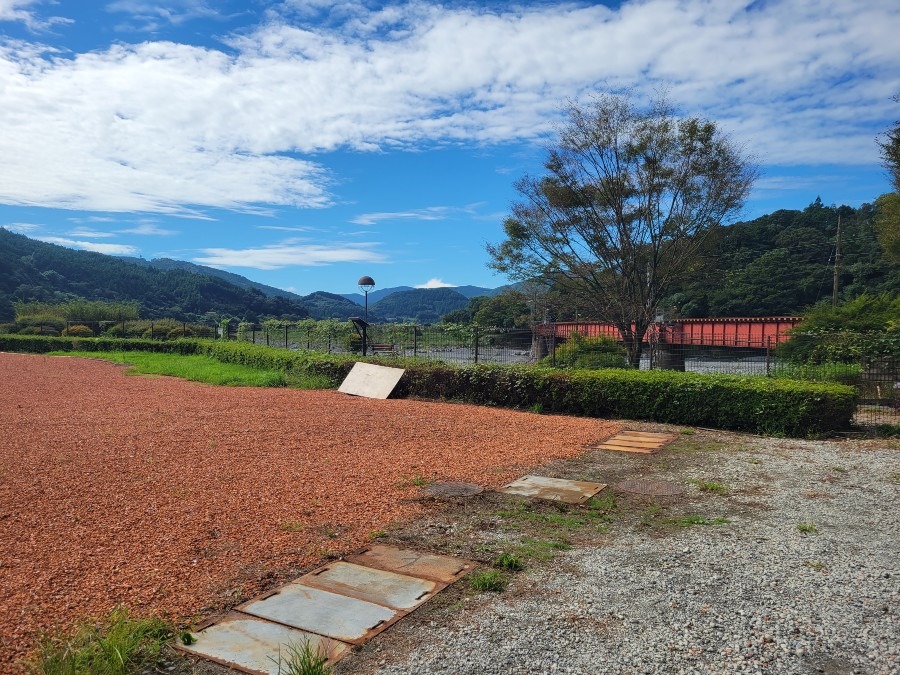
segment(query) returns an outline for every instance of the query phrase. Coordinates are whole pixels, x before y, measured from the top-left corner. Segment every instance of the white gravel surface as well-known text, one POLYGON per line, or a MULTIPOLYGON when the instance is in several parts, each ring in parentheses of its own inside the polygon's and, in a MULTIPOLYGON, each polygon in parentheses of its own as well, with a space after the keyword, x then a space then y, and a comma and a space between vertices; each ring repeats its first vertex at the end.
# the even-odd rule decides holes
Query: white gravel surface
POLYGON ((883 674, 900 673, 900 545, 900 484, 900 450, 896 441, 826 442, 745 438, 746 452, 710 452, 691 471, 735 486, 759 484, 758 492, 709 497, 704 503, 703 515, 728 517, 727 525, 690 527, 663 534, 632 524, 617 529, 603 546, 572 549, 541 569, 518 574, 505 594, 475 596, 447 621, 415 624, 413 635, 396 625, 397 637, 374 647, 373 666, 351 671, 397 675, 431 673, 862 673, 883 674), (799 523, 812 523, 817 531, 804 533, 797 528, 799 523))

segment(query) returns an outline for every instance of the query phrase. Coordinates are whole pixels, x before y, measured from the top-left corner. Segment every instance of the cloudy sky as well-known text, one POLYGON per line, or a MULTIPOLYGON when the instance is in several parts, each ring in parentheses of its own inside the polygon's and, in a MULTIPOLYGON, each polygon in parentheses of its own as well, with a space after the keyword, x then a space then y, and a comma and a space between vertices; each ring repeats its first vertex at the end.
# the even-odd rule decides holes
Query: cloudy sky
POLYGON ((780 208, 802 208, 820 195, 825 203, 859 205, 889 190, 874 139, 900 117, 900 106, 891 99, 900 89, 900 4, 895 0, 647 0, 619 2, 498 1, 396 2, 301 0, 0 0, 0 226, 47 241, 107 253, 183 259, 220 267, 295 292, 352 292, 363 273, 375 278, 377 285, 501 285, 507 281, 486 269, 485 243, 500 240, 516 177, 540 171, 543 152, 565 99, 583 100, 593 92, 632 88, 640 96, 664 89, 683 113, 712 118, 758 159, 763 173, 743 214, 746 219, 780 208))

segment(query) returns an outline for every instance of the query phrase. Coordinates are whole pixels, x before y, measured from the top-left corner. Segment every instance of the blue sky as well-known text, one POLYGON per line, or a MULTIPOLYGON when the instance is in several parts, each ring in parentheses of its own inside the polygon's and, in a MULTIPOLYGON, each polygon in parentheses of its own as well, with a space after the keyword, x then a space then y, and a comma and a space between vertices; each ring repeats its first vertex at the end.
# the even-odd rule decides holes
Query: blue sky
POLYGON ((802 208, 813 200, 857 206, 890 189, 874 140, 900 117, 900 106, 891 98, 900 91, 900 6, 895 0, 649 0, 618 2, 327 2, 323 0, 0 0, 0 226, 54 243, 107 253, 183 259, 220 267, 293 292, 354 292, 360 275, 374 276, 377 286, 502 285, 508 281, 486 269, 485 243, 499 241, 517 177, 537 172, 564 99, 583 100, 593 92, 632 88, 640 96, 664 89, 683 113, 712 118, 759 160, 762 173, 742 216, 748 219, 779 208, 802 208))

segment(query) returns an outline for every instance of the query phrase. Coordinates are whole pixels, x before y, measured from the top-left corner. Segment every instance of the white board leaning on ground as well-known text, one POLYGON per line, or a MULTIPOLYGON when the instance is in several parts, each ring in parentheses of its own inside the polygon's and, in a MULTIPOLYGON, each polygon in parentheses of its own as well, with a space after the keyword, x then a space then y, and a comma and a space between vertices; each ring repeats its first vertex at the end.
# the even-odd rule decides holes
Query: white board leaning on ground
POLYGON ((387 399, 394 389, 405 371, 404 369, 387 367, 361 362, 356 362, 353 367, 339 387, 338 391, 348 394, 378 399, 387 399))

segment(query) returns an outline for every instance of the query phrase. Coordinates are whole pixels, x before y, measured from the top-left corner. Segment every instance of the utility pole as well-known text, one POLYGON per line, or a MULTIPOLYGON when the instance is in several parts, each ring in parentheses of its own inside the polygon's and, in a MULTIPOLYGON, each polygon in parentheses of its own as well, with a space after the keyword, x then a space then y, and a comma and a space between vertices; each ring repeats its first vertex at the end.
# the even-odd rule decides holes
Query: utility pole
POLYGON ((838 300, 840 267, 841 265, 841 218, 839 213, 838 217, 836 238, 835 251, 834 277, 833 282, 833 286, 832 307, 835 308, 838 300))

